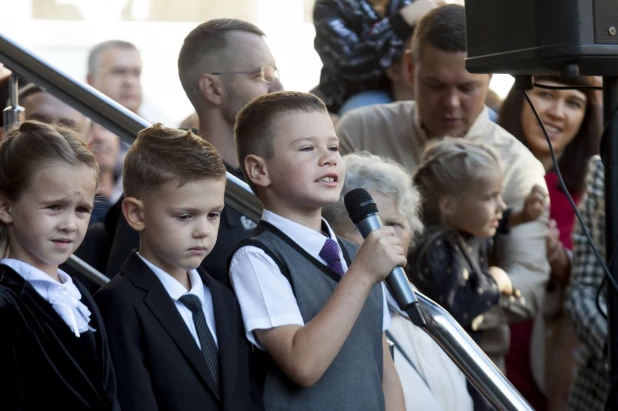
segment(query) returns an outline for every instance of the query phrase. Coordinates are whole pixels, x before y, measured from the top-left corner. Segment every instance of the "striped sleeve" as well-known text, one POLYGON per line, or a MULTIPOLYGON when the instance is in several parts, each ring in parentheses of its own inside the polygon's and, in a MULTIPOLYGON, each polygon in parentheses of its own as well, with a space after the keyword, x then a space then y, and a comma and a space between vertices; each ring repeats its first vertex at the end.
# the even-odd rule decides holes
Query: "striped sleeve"
MULTIPOLYGON (((567 291, 566 308, 573 319, 576 333, 583 344, 587 346, 591 354, 601 358, 606 342, 608 330, 607 323, 599 312, 596 303, 597 292, 605 276, 603 268, 597 259, 586 237, 580 224, 576 221, 576 228, 573 234, 574 251, 571 284, 567 291)), ((580 206, 580 213, 601 256, 605 259, 605 214, 604 191, 604 174, 603 165, 599 157, 595 157, 591 160, 586 194, 580 206)), ((600 296, 600 306, 603 311, 607 313, 606 286, 600 296)))
POLYGON ((317 1, 315 6, 313 16, 316 33, 315 48, 320 57, 325 68, 344 80, 356 82, 361 82, 381 77, 386 68, 390 67, 400 56, 403 44, 412 33, 412 27, 405 22, 400 13, 396 13, 390 17, 386 17, 370 25, 366 25, 361 21, 354 21, 355 16, 362 15, 363 10, 352 10, 353 6, 346 1, 327 1, 317 1))

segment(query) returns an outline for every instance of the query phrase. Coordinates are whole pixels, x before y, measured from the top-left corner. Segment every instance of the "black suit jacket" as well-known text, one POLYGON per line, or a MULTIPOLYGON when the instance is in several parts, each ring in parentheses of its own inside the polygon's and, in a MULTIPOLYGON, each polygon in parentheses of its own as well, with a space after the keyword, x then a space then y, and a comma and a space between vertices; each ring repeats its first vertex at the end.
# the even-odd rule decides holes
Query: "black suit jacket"
MULTIPOLYGON (((214 278, 230 288, 227 269, 227 261, 231 256, 237 244, 247 236, 255 226, 247 218, 231 207, 227 206, 222 211, 217 241, 209 255, 202 261, 201 266, 214 278)), ((106 275, 111 278, 118 273, 132 250, 139 247, 139 234, 129 226, 123 214, 119 212, 120 208, 115 206, 109 213, 119 213, 114 220, 110 216, 110 222, 115 225, 113 229, 115 233, 111 242, 106 268, 106 275)), ((89 257, 83 257, 88 261, 89 257)), ((119 204, 123 201, 121 197, 119 204)))
MULTIPOLYGON (((139 234, 130 227, 121 211, 121 205, 124 195, 109 211, 104 222, 108 235, 107 242, 97 240, 94 253, 88 250, 84 250, 82 258, 92 264, 99 264, 101 257, 95 254, 104 254, 106 262, 101 270, 110 278, 118 273, 132 250, 139 247, 139 234)), ((201 266, 214 278, 227 286, 231 289, 228 276, 227 260, 231 257, 233 252, 240 241, 246 238, 256 225, 243 215, 227 205, 222 212, 217 241, 213 249, 206 258, 202 261, 201 266)), ((240 169, 235 169, 226 164, 226 170, 244 182, 244 177, 240 169)), ((89 244, 89 238, 92 234, 90 228, 84 243, 89 244)))
POLYGON ((170 410, 188 411, 195 410, 252 410, 258 408, 250 397, 248 357, 250 348, 245 336, 239 305, 233 293, 208 275, 203 269, 197 269, 205 285, 211 290, 220 357, 222 393, 216 392, 213 381, 204 357, 168 293, 155 275, 133 250, 120 273, 94 295, 99 306, 107 329, 110 348, 118 382, 118 395, 122 408, 133 411, 170 410))

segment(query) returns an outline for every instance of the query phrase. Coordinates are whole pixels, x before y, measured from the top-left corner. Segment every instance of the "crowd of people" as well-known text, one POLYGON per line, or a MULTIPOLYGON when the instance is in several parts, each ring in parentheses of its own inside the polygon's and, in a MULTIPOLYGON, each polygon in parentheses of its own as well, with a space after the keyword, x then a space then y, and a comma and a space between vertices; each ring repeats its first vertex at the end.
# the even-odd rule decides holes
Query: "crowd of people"
MULTIPOLYGON (((383 281, 395 266, 403 266, 412 286, 446 309, 536 410, 603 410, 610 388, 607 358, 606 286, 603 271, 576 219, 567 196, 573 197, 601 254, 605 249, 603 165, 598 155, 602 124, 597 77, 536 77, 535 82, 564 89, 533 88, 528 94, 546 129, 542 129, 520 90, 512 89, 504 101, 496 101, 489 88, 491 76, 466 71, 465 6, 432 0, 317 0, 314 8, 315 48, 324 63, 319 84, 312 91, 284 91, 277 66, 260 27, 238 19, 213 19, 200 24, 187 34, 177 59, 180 82, 195 111, 175 128, 157 124, 141 131, 131 145, 25 78, 20 82, 19 99, 27 118, 0 138, 0 409, 37 410, 57 405, 64 409, 129 410, 494 410, 445 352, 399 308, 383 281), (344 196, 358 186, 366 189, 376 203, 384 226, 363 238, 346 213, 344 196), (224 202, 227 172, 248 183, 265 208, 258 223, 224 202), (112 279, 100 288, 65 263, 72 253, 112 279), (567 190, 562 189, 544 131, 550 140, 567 190)), ((91 48, 86 83, 138 115, 142 100, 140 51, 134 44, 112 39, 91 48)))

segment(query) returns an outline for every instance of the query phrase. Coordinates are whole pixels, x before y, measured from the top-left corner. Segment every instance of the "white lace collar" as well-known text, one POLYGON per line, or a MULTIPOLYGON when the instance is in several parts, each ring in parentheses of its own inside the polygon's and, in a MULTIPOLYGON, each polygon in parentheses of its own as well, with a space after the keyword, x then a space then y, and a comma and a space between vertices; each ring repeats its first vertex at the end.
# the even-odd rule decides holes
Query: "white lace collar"
POLYGON ((49 302, 53 308, 65 322, 77 338, 82 333, 89 331, 96 331, 89 324, 91 313, 86 305, 81 302, 81 294, 69 275, 62 270, 58 269, 59 282, 37 268, 19 260, 7 258, 0 260, 0 264, 10 267, 26 280, 40 294, 42 298, 49 302))

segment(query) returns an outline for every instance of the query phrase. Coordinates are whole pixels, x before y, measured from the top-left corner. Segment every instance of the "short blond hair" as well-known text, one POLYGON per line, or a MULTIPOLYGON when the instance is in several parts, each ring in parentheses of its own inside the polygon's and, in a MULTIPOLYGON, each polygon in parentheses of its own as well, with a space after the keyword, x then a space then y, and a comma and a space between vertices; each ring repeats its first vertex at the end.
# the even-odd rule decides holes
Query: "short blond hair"
POLYGON ((423 221, 425 225, 439 224, 441 220, 439 201, 447 195, 457 199, 461 197, 475 182, 494 173, 502 174, 503 170, 498 154, 487 145, 469 142, 461 138, 453 138, 447 137, 429 144, 424 152, 421 163, 414 174, 413 181, 419 188, 423 197, 422 204, 423 221))
POLYGON ((124 164, 123 183, 126 196, 137 198, 155 193, 166 183, 173 182, 181 186, 189 182, 205 179, 221 179, 226 177, 226 171, 221 157, 212 144, 197 136, 190 131, 185 131, 156 124, 139 132, 137 138, 127 153, 124 164))

